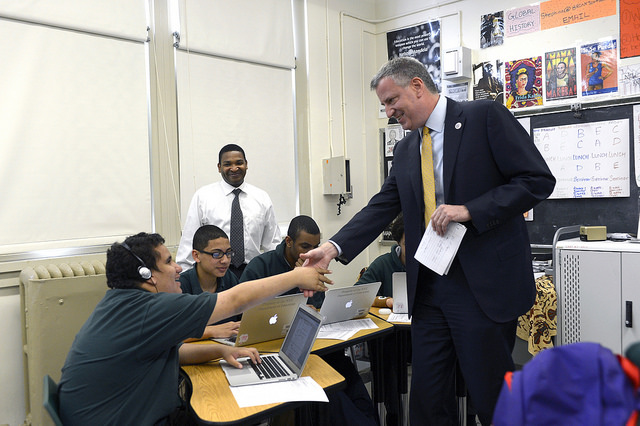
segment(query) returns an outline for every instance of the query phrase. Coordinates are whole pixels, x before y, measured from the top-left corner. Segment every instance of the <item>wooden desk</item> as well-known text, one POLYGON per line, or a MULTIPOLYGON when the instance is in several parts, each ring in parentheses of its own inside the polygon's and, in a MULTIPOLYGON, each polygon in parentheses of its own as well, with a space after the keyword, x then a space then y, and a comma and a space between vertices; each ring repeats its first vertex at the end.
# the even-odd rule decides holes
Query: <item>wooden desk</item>
MULTIPOLYGON (((242 408, 239 407, 230 389, 227 379, 218 362, 214 361, 204 364, 184 366, 180 367, 185 373, 191 393, 189 400, 190 409, 200 421, 201 424, 212 425, 235 425, 250 422, 254 423, 278 413, 307 404, 309 402, 292 402, 272 404, 242 408)), ((311 377, 326 391, 338 390, 344 383, 344 378, 318 356, 313 354, 309 357, 302 375, 311 377)))

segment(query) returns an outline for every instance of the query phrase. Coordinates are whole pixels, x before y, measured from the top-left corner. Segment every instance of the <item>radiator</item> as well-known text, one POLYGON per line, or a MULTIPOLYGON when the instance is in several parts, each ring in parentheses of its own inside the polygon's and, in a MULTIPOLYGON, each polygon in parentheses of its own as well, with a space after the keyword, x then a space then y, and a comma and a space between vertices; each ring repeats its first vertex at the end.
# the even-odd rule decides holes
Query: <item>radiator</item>
POLYGON ((22 318, 25 394, 26 423, 34 425, 54 425, 42 404, 43 376, 49 374, 57 383, 60 379, 61 370, 74 337, 95 307, 105 294, 107 289, 104 263, 97 260, 89 262, 40 265, 23 269, 20 275, 20 294, 22 318))

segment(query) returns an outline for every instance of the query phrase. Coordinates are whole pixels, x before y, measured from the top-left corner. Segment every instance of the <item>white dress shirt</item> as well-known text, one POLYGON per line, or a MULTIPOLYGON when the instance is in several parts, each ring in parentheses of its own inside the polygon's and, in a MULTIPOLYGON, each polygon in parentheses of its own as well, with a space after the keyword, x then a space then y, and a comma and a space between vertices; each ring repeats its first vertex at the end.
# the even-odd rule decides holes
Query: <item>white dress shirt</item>
MULTIPOLYGON (((205 186, 197 190, 192 198, 185 222, 176 258, 177 263, 185 270, 190 269, 194 262, 191 254, 193 237, 195 232, 200 226, 209 224, 218 226, 229 235, 230 229, 231 206, 235 196, 232 191, 236 188, 223 181, 219 181, 205 186)), ((266 192, 245 182, 237 188, 243 190, 238 196, 243 215, 245 257, 245 263, 247 263, 263 251, 273 250, 282 240, 271 200, 266 192)))

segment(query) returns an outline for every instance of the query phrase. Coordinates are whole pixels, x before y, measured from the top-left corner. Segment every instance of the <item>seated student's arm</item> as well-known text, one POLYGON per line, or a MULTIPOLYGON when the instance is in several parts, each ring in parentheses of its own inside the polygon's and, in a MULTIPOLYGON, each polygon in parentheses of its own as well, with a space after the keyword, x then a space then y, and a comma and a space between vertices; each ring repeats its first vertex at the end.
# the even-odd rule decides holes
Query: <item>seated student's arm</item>
POLYGON ((208 322, 214 323, 244 311, 291 289, 297 287, 305 291, 305 296, 310 297, 316 291, 327 291, 325 284, 332 284, 331 280, 323 274, 330 274, 329 270, 319 267, 301 267, 285 273, 251 281, 241 283, 228 290, 218 293, 215 307, 208 322))
POLYGON ((225 323, 216 325, 210 325, 206 327, 202 337, 200 338, 190 338, 185 340, 185 342, 189 342, 207 339, 216 338, 226 338, 237 335, 240 324, 240 322, 230 321, 225 323))
POLYGON ((197 364, 207 362, 214 359, 223 358, 232 365, 237 368, 242 368, 241 364, 236 359, 240 357, 249 357, 255 363, 260 363, 259 352, 254 348, 233 347, 220 344, 197 344, 183 343, 179 349, 179 361, 181 365, 197 364))

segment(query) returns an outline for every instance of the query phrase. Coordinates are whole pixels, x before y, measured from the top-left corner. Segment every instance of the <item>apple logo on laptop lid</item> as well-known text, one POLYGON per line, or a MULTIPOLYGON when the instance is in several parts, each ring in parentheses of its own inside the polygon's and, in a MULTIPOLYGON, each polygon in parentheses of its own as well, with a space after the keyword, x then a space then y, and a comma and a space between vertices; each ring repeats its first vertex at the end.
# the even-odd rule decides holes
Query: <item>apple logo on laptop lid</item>
POLYGON ((352 299, 350 300, 345 304, 345 308, 349 309, 353 305, 353 301, 352 299))
POLYGON ((276 313, 270 318, 269 319, 269 324, 272 325, 277 323, 278 319, 278 314, 276 313))

